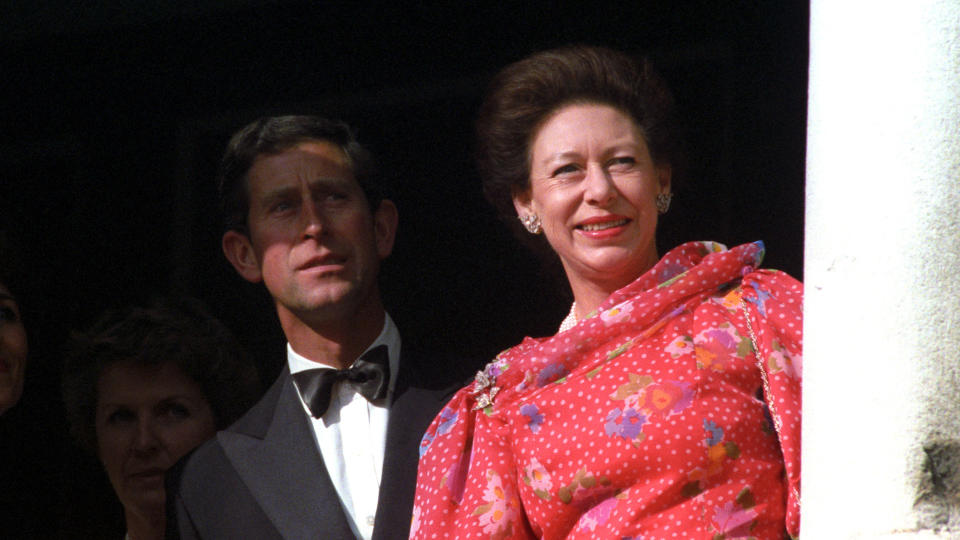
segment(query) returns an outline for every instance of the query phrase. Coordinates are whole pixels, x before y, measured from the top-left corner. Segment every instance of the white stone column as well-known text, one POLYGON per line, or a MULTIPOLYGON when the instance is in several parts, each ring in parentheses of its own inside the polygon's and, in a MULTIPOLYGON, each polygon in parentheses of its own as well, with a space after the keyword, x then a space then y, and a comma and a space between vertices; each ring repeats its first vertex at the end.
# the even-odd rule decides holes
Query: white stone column
POLYGON ((807 539, 960 538, 960 0, 861 1, 815 0, 811 3, 805 269, 806 280, 802 508, 802 536, 807 539))

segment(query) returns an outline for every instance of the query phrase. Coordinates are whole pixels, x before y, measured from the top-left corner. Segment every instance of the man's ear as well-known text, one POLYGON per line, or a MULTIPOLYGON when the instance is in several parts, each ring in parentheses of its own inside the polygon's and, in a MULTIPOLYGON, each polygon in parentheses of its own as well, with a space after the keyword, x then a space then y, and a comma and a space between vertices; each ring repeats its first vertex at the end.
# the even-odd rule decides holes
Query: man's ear
POLYGON ((259 262, 257 258, 250 239, 244 234, 235 230, 229 230, 222 236, 222 249, 227 259, 239 274, 246 280, 253 283, 259 283, 262 279, 262 275, 259 262))
POLYGON ((391 254, 394 245, 396 233, 398 225, 398 210, 395 204, 391 201, 383 198, 373 215, 374 232, 377 251, 381 259, 384 259, 391 254))

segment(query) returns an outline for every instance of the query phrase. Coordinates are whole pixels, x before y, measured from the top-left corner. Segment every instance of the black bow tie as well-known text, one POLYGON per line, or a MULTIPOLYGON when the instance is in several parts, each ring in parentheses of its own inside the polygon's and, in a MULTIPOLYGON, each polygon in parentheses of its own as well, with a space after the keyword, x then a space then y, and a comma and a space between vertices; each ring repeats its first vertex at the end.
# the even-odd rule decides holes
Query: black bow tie
POLYGON ((320 418, 328 408, 334 384, 343 381, 351 385, 369 401, 385 398, 389 383, 389 371, 388 350, 386 345, 380 345, 368 351, 353 363, 351 367, 339 370, 328 368, 309 369, 293 374, 294 381, 304 400, 308 405, 313 417, 320 418))

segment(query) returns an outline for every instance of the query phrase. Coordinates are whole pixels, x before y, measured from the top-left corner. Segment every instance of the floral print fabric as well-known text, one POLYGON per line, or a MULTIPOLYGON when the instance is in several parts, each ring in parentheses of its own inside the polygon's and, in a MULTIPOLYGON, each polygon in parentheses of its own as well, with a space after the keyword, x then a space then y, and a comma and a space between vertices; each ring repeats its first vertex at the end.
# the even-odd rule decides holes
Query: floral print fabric
POLYGON ((606 538, 644 540, 665 538, 770 539, 799 535, 799 509, 802 318, 802 284, 782 272, 756 269, 764 252, 760 242, 729 249, 713 242, 694 242, 676 248, 636 281, 611 295, 598 310, 571 329, 549 338, 529 339, 502 353, 446 406, 423 437, 411 538, 515 539, 526 538, 606 538))

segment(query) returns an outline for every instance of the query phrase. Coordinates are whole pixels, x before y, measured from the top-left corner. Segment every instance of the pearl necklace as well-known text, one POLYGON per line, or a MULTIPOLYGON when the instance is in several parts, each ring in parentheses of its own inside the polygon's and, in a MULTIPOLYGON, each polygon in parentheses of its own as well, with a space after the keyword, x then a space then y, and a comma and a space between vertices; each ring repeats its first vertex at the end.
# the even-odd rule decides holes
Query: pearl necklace
POLYGON ((576 308, 576 303, 574 302, 571 307, 570 311, 562 322, 557 333, 561 333, 574 327, 578 323, 575 312, 576 308))

